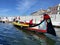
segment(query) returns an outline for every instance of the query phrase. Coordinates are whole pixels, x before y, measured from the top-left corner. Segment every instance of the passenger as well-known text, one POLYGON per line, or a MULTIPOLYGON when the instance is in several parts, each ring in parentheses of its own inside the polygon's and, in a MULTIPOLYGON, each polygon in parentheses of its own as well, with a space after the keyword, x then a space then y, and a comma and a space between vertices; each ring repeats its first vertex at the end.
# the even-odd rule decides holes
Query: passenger
POLYGON ((18 21, 16 20, 17 18, 16 16, 13 20, 14 22, 18 21))

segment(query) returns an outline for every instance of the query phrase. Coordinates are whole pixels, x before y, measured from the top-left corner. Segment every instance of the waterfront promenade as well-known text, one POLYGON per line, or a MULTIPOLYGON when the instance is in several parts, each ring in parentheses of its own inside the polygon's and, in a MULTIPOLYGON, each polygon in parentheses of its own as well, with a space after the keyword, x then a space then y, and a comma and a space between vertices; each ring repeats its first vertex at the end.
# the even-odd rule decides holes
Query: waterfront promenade
MULTIPOLYGON (((43 15, 38 16, 34 16, 30 15, 31 16, 16 16, 17 18, 20 17, 20 20, 24 22, 27 21, 27 22, 32 19, 33 19, 33 23, 39 23, 42 19, 43 21, 43 15)), ((60 22, 59 18, 60 20, 60 15, 54 14, 55 15, 50 15, 52 22, 52 24, 56 26, 60 26, 60 22)), ((8 18, 4 17, 1 17, 0 21, 4 21, 13 22, 13 19, 16 17, 6 17, 8 18)))

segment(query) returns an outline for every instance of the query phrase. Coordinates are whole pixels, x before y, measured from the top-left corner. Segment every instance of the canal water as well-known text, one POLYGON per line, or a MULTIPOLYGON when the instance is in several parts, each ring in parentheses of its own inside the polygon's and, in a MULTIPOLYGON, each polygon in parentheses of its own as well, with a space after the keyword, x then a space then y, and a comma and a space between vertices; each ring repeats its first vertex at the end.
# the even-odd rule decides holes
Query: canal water
MULTIPOLYGON (((57 41, 49 38, 43 34, 40 34, 29 31, 18 29, 20 28, 17 28, 11 24, 5 23, 0 23, 0 45, 60 45, 60 41, 57 40, 57 41)), ((56 28, 56 30, 57 30, 57 29, 56 28)), ((60 30, 60 29, 59 28, 59 30, 60 30)), ((60 38, 59 37, 59 39, 60 39, 60 38)))

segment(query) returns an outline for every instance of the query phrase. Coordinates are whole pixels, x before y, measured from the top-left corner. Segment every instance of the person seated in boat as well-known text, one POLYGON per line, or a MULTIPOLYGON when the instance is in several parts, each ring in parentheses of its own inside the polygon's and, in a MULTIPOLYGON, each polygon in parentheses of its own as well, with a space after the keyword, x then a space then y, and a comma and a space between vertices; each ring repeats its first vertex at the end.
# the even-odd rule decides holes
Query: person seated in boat
POLYGON ((15 22, 17 18, 18 17, 14 17, 13 21, 15 22))
POLYGON ((33 24, 33 19, 32 19, 28 21, 25 21, 26 24, 31 24, 29 25, 33 24))
POLYGON ((20 19, 20 17, 18 17, 17 16, 16 21, 19 21, 20 19))
POLYGON ((16 17, 12 20, 15 22, 19 23, 20 21, 20 17, 16 17))

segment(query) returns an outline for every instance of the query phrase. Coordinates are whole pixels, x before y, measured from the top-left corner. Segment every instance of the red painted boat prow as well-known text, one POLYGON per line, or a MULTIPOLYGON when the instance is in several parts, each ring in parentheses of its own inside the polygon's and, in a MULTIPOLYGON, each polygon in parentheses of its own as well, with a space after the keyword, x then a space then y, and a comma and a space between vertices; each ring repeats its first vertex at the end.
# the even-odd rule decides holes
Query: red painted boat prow
POLYGON ((41 22, 38 26, 26 28, 27 30, 34 31, 42 33, 48 33, 53 35, 56 36, 56 33, 54 27, 53 28, 52 23, 49 15, 48 14, 44 14, 43 18, 44 18, 42 22, 42 24, 41 22))

